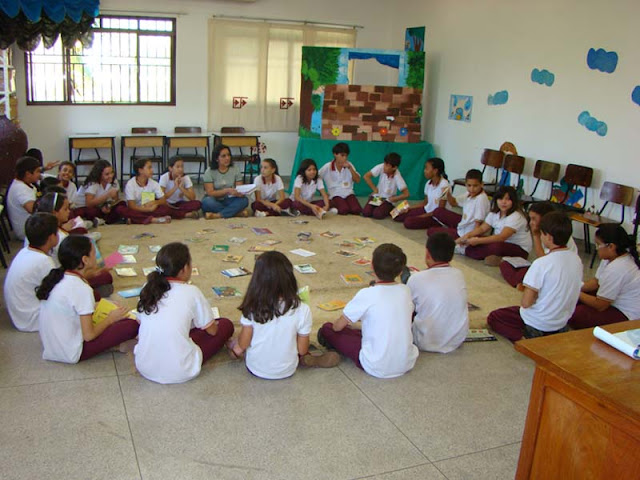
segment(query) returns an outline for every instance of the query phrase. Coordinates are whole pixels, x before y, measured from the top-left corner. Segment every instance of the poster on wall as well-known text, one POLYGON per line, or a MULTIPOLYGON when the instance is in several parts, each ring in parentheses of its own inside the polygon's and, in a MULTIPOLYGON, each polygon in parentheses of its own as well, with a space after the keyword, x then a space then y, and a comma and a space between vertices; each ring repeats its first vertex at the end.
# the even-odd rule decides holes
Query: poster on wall
POLYGON ((468 95, 456 95, 452 94, 450 98, 449 115, 449 119, 454 120, 467 122, 471 122, 471 117, 473 102, 473 97, 468 95))
POLYGON ((405 51, 411 51, 424 52, 425 28, 423 25, 422 27, 410 27, 406 29, 405 38, 405 51))

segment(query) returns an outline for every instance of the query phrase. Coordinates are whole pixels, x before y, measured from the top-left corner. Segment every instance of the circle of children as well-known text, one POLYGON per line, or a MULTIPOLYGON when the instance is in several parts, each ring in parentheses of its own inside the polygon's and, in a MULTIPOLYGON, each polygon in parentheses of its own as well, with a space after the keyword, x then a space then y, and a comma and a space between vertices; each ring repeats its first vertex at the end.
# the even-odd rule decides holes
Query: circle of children
MULTIPOLYGON (((498 309, 488 315, 490 329, 512 341, 586 327, 640 318, 640 263, 633 241, 618 224, 604 224, 596 231, 596 248, 601 261, 594 278, 582 283, 583 269, 572 235, 572 221, 547 202, 533 203, 526 216, 513 187, 499 187, 490 202, 483 188, 481 171, 473 169, 466 173, 466 193, 453 197, 442 158, 429 158, 424 167, 424 200, 393 219, 412 229, 427 229, 426 269, 408 276, 405 253, 393 244, 380 244, 373 253, 372 264, 377 280, 357 293, 334 323, 326 323, 318 330, 318 341, 328 349, 327 353, 310 355, 311 309, 300 300, 291 262, 279 251, 266 252, 257 257, 252 278, 239 308, 241 331, 235 339, 233 323, 227 318, 213 319, 209 302, 198 288, 189 284, 193 264, 187 245, 169 242, 156 254, 156 270, 149 274, 137 306, 136 319, 127 318, 125 308, 116 308, 97 324, 92 323, 96 297, 113 292, 111 273, 96 266, 96 250, 82 222, 69 222, 70 215, 97 222, 165 223, 177 218, 198 217, 200 208, 208 219, 248 216, 248 198, 236 189, 243 179, 240 171, 233 163, 229 149, 223 145, 214 150, 211 166, 204 175, 205 198, 197 202, 190 178, 184 175, 183 160, 173 158, 159 182, 154 181, 152 163, 144 160, 134 163, 136 175, 125 185, 123 202, 112 166, 104 160, 97 161, 79 190, 72 181, 75 165, 63 161, 56 180, 40 179, 42 160, 36 152, 17 161, 17 175, 8 192, 7 205, 14 232, 27 241, 13 261, 5 279, 4 293, 9 315, 18 331, 39 331, 46 360, 75 363, 139 337, 134 350, 136 368, 146 378, 159 383, 181 383, 197 376, 203 363, 226 345, 233 358, 244 358, 248 371, 264 379, 282 379, 294 374, 298 366, 334 367, 343 354, 370 375, 382 378, 397 377, 413 369, 419 350, 446 353, 460 347, 468 331, 467 290, 462 272, 449 264, 455 253, 499 267, 506 282, 523 291, 521 305, 498 309), (528 257, 533 249, 536 259, 530 267, 516 268, 501 257, 528 257), (37 201, 35 185, 39 180, 44 190, 37 201), (445 208, 462 206, 462 216, 445 208)), ((334 159, 319 169, 311 158, 303 161, 294 180, 293 194, 287 199, 275 160, 265 159, 256 181, 255 216, 303 213, 321 218, 330 213, 361 215, 383 220, 410 193, 398 169, 401 157, 393 152, 363 176, 373 193, 363 210, 354 194, 353 184, 362 178, 348 158, 349 146, 340 142, 333 147, 334 159)))

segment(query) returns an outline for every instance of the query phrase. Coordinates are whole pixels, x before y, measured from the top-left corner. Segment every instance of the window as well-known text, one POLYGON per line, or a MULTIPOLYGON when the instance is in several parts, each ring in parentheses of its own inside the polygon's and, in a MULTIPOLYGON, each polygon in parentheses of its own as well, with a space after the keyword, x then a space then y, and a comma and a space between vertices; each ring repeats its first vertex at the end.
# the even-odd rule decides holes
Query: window
POLYGON ((302 46, 355 47, 356 29, 332 28, 320 26, 279 24, 264 22, 211 19, 209 27, 210 46, 209 129, 217 130, 223 126, 243 126, 246 130, 261 131, 297 131, 299 123, 299 110, 302 46))
POLYGON ((176 26, 175 19, 131 17, 100 16, 95 20, 92 46, 84 48, 79 42, 72 48, 64 48, 60 39, 49 49, 41 43, 35 51, 25 53, 25 64, 27 84, 27 104, 120 104, 175 105, 175 46, 176 26))

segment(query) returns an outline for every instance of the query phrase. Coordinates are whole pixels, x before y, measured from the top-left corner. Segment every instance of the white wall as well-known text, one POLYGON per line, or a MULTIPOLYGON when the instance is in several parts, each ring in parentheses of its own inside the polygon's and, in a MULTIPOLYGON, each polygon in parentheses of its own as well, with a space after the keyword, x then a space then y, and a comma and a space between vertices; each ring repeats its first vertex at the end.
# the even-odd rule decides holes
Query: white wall
MULTIPOLYGON (((445 161, 451 177, 461 177, 468 168, 478 167, 483 148, 497 148, 505 141, 511 141, 527 159, 527 173, 531 174, 536 159, 545 159, 563 164, 576 163, 595 168, 594 183, 588 197, 595 198, 604 179, 640 188, 640 172, 637 149, 640 121, 640 106, 631 102, 631 92, 640 82, 640 30, 636 27, 640 13, 640 3, 636 0, 616 0, 608 2, 593 0, 482 0, 428 0, 409 0, 395 18, 390 48, 400 48, 404 29, 411 26, 426 25, 427 89, 425 139, 434 143, 436 151, 445 161), (618 66, 612 75, 589 69, 586 62, 587 51, 593 47, 616 51, 619 57, 618 66), (448 120, 450 94, 466 94, 474 97, 471 123, 448 120), (608 133, 604 138, 587 130, 576 121, 583 109, 608 124, 608 133), (533 68, 545 68, 555 74, 555 82, 551 88, 534 83, 529 78, 533 68), (500 106, 488 106, 487 95, 501 90, 510 92, 507 104, 500 106)), ((617 208, 611 215, 618 219, 619 212, 617 208)), ((533 182, 524 188, 529 192, 533 182)))
MULTIPOLYGON (((237 3, 211 0, 189 1, 143 0, 102 0, 100 9, 105 13, 159 14, 164 12, 177 15, 177 103, 176 107, 137 106, 26 106, 24 93, 19 96, 19 114, 22 127, 28 135, 30 146, 40 148, 48 160, 68 158, 67 136, 81 132, 104 132, 118 135, 129 132, 132 126, 155 126, 161 131, 171 131, 175 125, 194 125, 207 126, 207 50, 207 23, 212 14, 315 21, 365 26, 358 30, 357 46, 365 48, 389 48, 391 25, 387 17, 389 10, 388 3, 381 0, 363 2, 355 0, 326 0, 321 3, 309 0, 258 0, 254 3, 237 3)), ((277 160, 283 173, 288 173, 292 168, 297 142, 297 133, 265 133, 263 139, 268 148, 267 154, 277 160)), ((25 92, 23 56, 17 54, 18 92, 25 92)))

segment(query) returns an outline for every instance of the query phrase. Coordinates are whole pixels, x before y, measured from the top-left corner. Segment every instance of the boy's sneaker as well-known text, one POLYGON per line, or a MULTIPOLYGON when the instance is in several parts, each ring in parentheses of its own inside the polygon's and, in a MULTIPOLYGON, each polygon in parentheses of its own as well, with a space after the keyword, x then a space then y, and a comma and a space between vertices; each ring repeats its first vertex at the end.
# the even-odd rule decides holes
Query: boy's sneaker
POLYGON ((467 246, 460 245, 456 245, 454 249, 454 253, 460 255, 465 255, 466 247, 467 246))
POLYGON ((99 217, 95 217, 92 222, 95 229, 96 228, 106 224, 105 220, 99 217))
POLYGON ((88 230, 94 228, 94 222, 90 220, 83 220, 83 224, 85 229, 88 230))
POLYGON ((331 208, 326 212, 329 214, 333 215, 337 215, 338 213, 338 209, 334 207, 335 208, 331 208))
POLYGON ((254 214, 255 217, 260 217, 260 218, 268 216, 267 215, 267 213, 262 211, 257 210, 254 214))
POLYGON ((502 261, 502 257, 501 256, 493 255, 488 255, 484 260, 485 265, 490 266, 499 266, 502 261))
POLYGON ((331 368, 337 366, 340 362, 340 355, 336 352, 332 351, 317 355, 312 355, 308 353, 300 358, 300 363, 304 366, 308 367, 325 368, 331 368))
POLYGON ((284 209, 281 209, 280 214, 282 216, 286 216, 295 217, 296 215, 288 208, 284 209))

